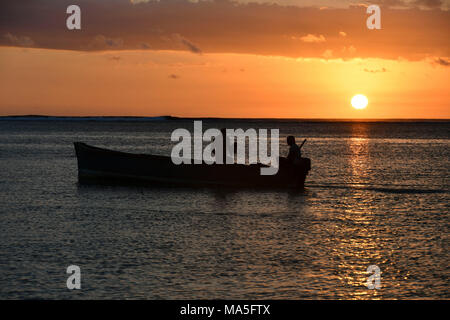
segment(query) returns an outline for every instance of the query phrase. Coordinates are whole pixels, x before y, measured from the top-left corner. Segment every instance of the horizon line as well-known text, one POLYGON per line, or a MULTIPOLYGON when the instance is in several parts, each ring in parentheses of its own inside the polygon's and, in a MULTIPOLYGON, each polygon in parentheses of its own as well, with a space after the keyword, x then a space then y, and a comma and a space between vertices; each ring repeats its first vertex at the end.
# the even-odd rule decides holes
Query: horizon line
POLYGON ((137 116, 123 115, 119 116, 115 115, 114 116, 108 115, 79 115, 75 116, 71 115, 42 115, 31 114, 27 115, 0 115, 0 119, 16 118, 14 119, 23 118, 111 118, 109 119, 117 118, 154 119, 177 120, 194 120, 198 119, 213 120, 292 120, 315 121, 424 121, 450 121, 450 118, 292 118, 260 117, 249 118, 251 117, 217 117, 207 116, 203 117, 195 116, 186 116, 188 117, 180 116, 165 115, 151 116, 137 116))

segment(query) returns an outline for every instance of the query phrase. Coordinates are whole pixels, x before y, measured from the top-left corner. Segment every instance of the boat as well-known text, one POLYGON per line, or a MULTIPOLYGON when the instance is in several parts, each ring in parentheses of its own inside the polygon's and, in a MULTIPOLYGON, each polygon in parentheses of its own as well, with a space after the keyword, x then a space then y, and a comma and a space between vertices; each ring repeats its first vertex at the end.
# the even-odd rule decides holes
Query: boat
POLYGON ((178 186, 201 187, 233 187, 256 188, 303 188, 305 180, 311 166, 309 158, 301 158, 298 164, 294 165, 289 163, 285 158, 280 158, 280 164, 278 172, 274 175, 260 175, 261 167, 268 166, 259 163, 255 164, 181 164, 175 165, 170 157, 158 155, 138 154, 117 151, 91 146, 81 142, 73 142, 77 158, 79 183, 134 184, 178 186))

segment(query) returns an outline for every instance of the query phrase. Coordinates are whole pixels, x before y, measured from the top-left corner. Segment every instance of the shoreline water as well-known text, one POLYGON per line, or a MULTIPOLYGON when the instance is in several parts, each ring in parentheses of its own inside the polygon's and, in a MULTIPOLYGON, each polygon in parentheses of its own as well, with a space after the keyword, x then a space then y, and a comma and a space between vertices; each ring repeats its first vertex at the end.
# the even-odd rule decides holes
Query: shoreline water
MULTIPOLYGON (((367 123, 230 120, 204 121, 205 126, 224 127, 280 128, 280 142, 288 135, 309 139, 302 153, 312 160, 312 169, 307 178, 305 192, 190 189, 81 185, 77 183, 77 165, 72 141, 82 141, 97 146, 126 152, 168 155, 172 147, 169 134, 178 127, 192 128, 192 120, 144 122, 134 121, 1 121, 0 126, 0 201, 3 212, 0 228, 0 270, 1 298, 10 299, 24 298, 105 299, 125 298, 184 299, 218 298, 225 299, 368 299, 449 298, 447 270, 448 254, 446 236, 448 223, 450 138, 449 123, 367 123), (82 289, 76 297, 66 287, 66 267, 73 264, 80 265, 82 274, 82 289), (381 290, 371 290, 366 287, 367 267, 376 264, 381 270, 381 290)), ((284 145, 281 154, 288 152, 284 145)))

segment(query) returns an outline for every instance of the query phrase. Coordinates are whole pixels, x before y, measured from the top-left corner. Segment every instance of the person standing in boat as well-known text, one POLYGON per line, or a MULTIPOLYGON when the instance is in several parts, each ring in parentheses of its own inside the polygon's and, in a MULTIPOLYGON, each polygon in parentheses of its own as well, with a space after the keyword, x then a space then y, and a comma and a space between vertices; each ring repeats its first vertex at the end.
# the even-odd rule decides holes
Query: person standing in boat
POLYGON ((228 162, 233 163, 235 162, 234 156, 233 156, 227 151, 231 151, 231 148, 234 148, 234 155, 236 155, 237 149, 237 144, 236 142, 232 143, 226 134, 226 130, 227 129, 223 128, 221 130, 223 142, 223 163, 227 165, 228 162))
MULTIPOLYGON (((222 164, 234 163, 235 161, 234 157, 228 152, 233 146, 234 148, 234 152, 236 155, 237 149, 237 144, 238 143, 234 142, 232 147, 230 139, 226 136, 226 130, 227 129, 223 128, 219 131, 221 131, 222 137, 222 147, 223 149, 222 154, 223 160, 222 164)), ((218 156, 217 154, 216 157, 218 156)))
POLYGON ((300 164, 301 154, 301 149, 305 142, 306 142, 306 138, 299 147, 295 141, 295 137, 293 136, 288 136, 287 139, 287 143, 289 146, 289 152, 287 158, 288 161, 293 164, 296 165, 300 164))

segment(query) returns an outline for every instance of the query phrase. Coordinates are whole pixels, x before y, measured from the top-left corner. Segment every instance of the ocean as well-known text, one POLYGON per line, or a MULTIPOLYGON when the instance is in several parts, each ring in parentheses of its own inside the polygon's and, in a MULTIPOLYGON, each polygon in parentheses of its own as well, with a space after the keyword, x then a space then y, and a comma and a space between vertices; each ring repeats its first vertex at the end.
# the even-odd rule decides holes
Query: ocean
POLYGON ((77 165, 72 142, 81 141, 96 146, 131 152, 169 155, 174 144, 170 139, 171 132, 178 128, 193 129, 193 119, 124 119, 81 118, 37 119, 32 117, 25 119, 0 118, 0 299, 420 299, 450 299, 449 278, 450 121, 340 121, 205 119, 202 126, 220 128, 257 128, 280 129, 280 154, 287 155, 286 135, 295 135, 299 141, 307 138, 302 155, 311 159, 312 166, 304 191, 194 189, 182 188, 79 185, 77 179, 77 165), (69 290, 66 285, 70 264, 81 268, 81 290, 69 290), (380 269, 380 289, 369 289, 366 284, 371 264, 380 269))

